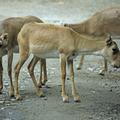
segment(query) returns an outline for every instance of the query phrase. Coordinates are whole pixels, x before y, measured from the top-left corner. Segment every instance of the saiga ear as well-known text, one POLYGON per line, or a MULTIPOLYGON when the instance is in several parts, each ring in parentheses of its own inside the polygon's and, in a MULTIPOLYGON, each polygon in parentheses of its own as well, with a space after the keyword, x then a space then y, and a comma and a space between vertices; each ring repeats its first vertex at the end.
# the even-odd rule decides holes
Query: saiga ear
POLYGON ((8 33, 3 33, 0 37, 1 38, 0 41, 0 46, 6 46, 8 42, 8 33))
POLYGON ((8 33, 5 33, 1 35, 2 40, 7 40, 8 38, 8 33))
POLYGON ((110 34, 109 33, 107 40, 106 38, 106 42, 107 46, 111 46, 112 42, 112 38, 110 34))

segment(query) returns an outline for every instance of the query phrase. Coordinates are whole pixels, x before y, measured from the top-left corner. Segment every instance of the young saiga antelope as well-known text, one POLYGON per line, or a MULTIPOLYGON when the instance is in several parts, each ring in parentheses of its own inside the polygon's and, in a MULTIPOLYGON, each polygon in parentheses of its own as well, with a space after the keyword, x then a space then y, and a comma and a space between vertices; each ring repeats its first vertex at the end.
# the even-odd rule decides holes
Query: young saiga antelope
POLYGON ((93 53, 102 55, 111 62, 112 65, 116 66, 120 66, 119 51, 119 50, 116 43, 110 38, 108 38, 106 42, 103 37, 96 40, 95 38, 86 36, 79 34, 71 29, 69 28, 50 24, 30 23, 25 25, 24 25, 18 35, 19 52, 20 56, 19 59, 15 67, 15 95, 17 100, 21 99, 20 92, 19 94, 18 79, 20 70, 25 61, 27 60, 30 54, 37 56, 37 57, 33 59, 30 63, 29 65, 29 69, 30 75, 36 88, 36 91, 37 95, 42 96, 44 95, 42 89, 38 87, 34 74, 34 73, 30 71, 33 70, 38 57, 39 58, 44 58, 42 59, 49 58, 59 58, 60 60, 61 75, 62 91, 61 95, 64 102, 68 102, 68 97, 66 91, 65 85, 66 73, 66 61, 68 61, 70 66, 70 78, 72 82, 72 93, 73 97, 76 102, 80 101, 80 97, 78 94, 74 80, 73 59, 75 57, 79 54, 82 53, 86 54, 93 53), (115 52, 113 51, 116 50, 115 52))

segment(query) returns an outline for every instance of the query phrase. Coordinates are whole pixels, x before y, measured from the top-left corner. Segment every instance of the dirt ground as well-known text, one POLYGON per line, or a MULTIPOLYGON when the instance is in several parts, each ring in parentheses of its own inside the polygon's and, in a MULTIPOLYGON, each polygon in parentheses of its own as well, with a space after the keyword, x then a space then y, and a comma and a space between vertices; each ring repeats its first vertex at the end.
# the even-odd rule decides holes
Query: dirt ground
MULTIPOLYGON (((3 56, 4 74, 4 85, 3 94, 0 94, 0 120, 120 120, 120 69, 113 69, 110 65, 108 73, 104 76, 98 75, 103 59, 104 58, 90 55, 92 56, 86 56, 84 65, 81 71, 76 70, 79 60, 78 56, 74 61, 75 76, 75 80, 77 85, 78 91, 81 97, 81 103, 75 103, 71 94, 71 82, 69 79, 69 72, 68 74, 66 83, 67 87, 67 92, 69 96, 69 103, 63 103, 60 95, 61 87, 59 60, 57 59, 48 59, 47 61, 48 79, 47 86, 43 87, 43 90, 45 94, 45 98, 39 98, 35 93, 35 89, 26 67, 28 63, 31 58, 27 61, 21 71, 20 76, 20 92, 23 99, 22 101, 17 101, 13 98, 9 98, 8 94, 9 80, 7 73, 7 56, 3 56)), ((98 11, 106 7, 118 5, 120 4, 120 0, 95 0, 97 1, 91 0, 92 1, 87 0, 83 1, 83 0, 34 0, 35 1, 29 0, 11 0, 0 0, 0 20, 12 16, 34 15, 39 17, 43 20, 47 22, 58 24, 67 23, 73 23, 82 21, 86 19, 97 11, 98 11)), ((36 77, 39 78, 39 63, 35 69, 36 77)), ((14 57, 13 67, 14 67, 18 58, 18 54, 15 54, 14 57)), ((120 49, 120 44, 119 40, 115 40, 118 42, 120 49)))

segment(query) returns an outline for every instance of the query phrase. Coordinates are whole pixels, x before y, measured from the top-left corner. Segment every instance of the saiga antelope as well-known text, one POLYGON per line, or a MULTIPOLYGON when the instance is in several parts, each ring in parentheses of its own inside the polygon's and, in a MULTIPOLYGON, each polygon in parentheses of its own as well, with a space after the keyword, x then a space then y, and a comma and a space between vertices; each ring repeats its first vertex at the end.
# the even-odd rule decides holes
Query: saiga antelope
MULTIPOLYGON (((2 78, 3 74, 2 57, 4 55, 8 54, 8 74, 10 79, 10 83, 9 96, 13 96, 14 94, 14 89, 12 79, 12 66, 13 56, 13 52, 17 52, 18 54, 18 50, 17 46, 18 46, 17 40, 17 36, 20 30, 24 24, 31 22, 44 22, 38 18, 34 16, 27 16, 25 17, 11 17, 4 20, 0 22, 0 92, 2 91, 3 87, 3 82, 2 78)), ((43 59, 42 61, 44 61, 43 59)))
MULTIPOLYGON (((113 39, 116 35, 119 36, 120 36, 120 7, 112 7, 108 8, 98 12, 93 15, 88 19, 80 23, 76 24, 65 24, 63 25, 71 28, 77 32, 81 34, 90 35, 95 36, 97 40, 97 37, 102 36, 106 36, 104 35, 109 34, 113 35, 113 39)), ((104 63, 103 68, 100 72, 101 75, 104 75, 107 70, 107 63, 106 59, 104 59, 104 63)), ((82 55, 80 61, 79 66, 78 64, 78 69, 82 69, 81 68, 83 64, 84 59, 84 55, 82 55)))
POLYGON ((15 96, 17 100, 21 99, 20 92, 19 94, 18 79, 20 70, 25 61, 27 60, 30 54, 33 54, 36 58, 31 61, 28 68, 29 68, 29 72, 35 86, 37 95, 40 96, 44 96, 42 89, 38 87, 34 74, 33 70, 36 63, 39 59, 37 59, 37 57, 45 59, 46 58, 59 58, 60 60, 62 89, 62 98, 64 102, 68 102, 68 97, 66 93, 65 85, 66 73, 66 61, 68 61, 70 68, 70 78, 72 82, 72 94, 74 98, 74 101, 80 101, 80 97, 78 94, 74 80, 73 59, 75 57, 79 54, 82 53, 87 54, 92 53, 101 55, 105 57, 106 57, 106 59, 110 61, 112 65, 116 66, 120 66, 120 56, 119 58, 120 53, 116 43, 110 38, 108 38, 106 42, 104 37, 100 37, 96 39, 96 38, 83 35, 78 33, 67 27, 64 27, 56 25, 49 24, 35 23, 29 23, 24 25, 18 35, 19 55, 19 59, 15 67, 15 96))

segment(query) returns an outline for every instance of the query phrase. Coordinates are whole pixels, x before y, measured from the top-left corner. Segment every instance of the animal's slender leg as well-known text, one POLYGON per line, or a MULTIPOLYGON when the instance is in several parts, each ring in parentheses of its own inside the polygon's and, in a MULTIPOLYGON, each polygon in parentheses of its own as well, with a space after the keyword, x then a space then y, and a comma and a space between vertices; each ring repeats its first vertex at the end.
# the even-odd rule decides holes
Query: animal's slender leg
POLYGON ((2 57, 0 57, 0 93, 2 93, 3 85, 3 70, 2 61, 2 57))
POLYGON ((84 59, 84 55, 82 55, 78 66, 77 70, 80 70, 82 67, 84 59))
POLYGON ((13 55, 13 51, 14 50, 10 49, 8 51, 8 74, 10 79, 10 83, 9 94, 10 97, 14 96, 14 88, 12 78, 12 67, 13 55))
POLYGON ((101 75, 105 75, 105 73, 106 73, 108 69, 107 61, 104 57, 104 61, 103 68, 99 73, 101 75))
POLYGON ((72 82, 72 94, 74 98, 75 103, 76 102, 80 102, 80 97, 78 93, 77 92, 75 83, 74 78, 74 71, 73 64, 73 60, 68 60, 68 64, 70 68, 70 78, 72 82))
POLYGON ((40 66, 40 77, 37 84, 38 84, 38 87, 42 87, 42 63, 41 59, 39 60, 40 66))
POLYGON ((62 54, 61 53, 60 58, 61 72, 62 88, 62 93, 61 93, 63 100, 63 102, 68 102, 69 100, 68 95, 67 97, 65 86, 66 72, 66 58, 64 54, 62 54))
POLYGON ((28 67, 29 73, 35 86, 37 95, 41 97, 45 96, 44 95, 41 89, 38 85, 34 74, 34 68, 36 64, 39 60, 39 58, 37 57, 33 57, 33 58, 29 64, 28 67))
POLYGON ((20 57, 19 60, 16 65, 14 71, 15 69, 15 94, 16 100, 21 100, 22 99, 19 92, 18 80, 19 74, 21 68, 25 62, 27 60, 28 56, 27 52, 23 51, 25 53, 20 53, 20 57))
POLYGON ((46 59, 41 59, 41 61, 43 72, 42 85, 46 85, 45 84, 47 81, 47 74, 46 63, 46 59))

